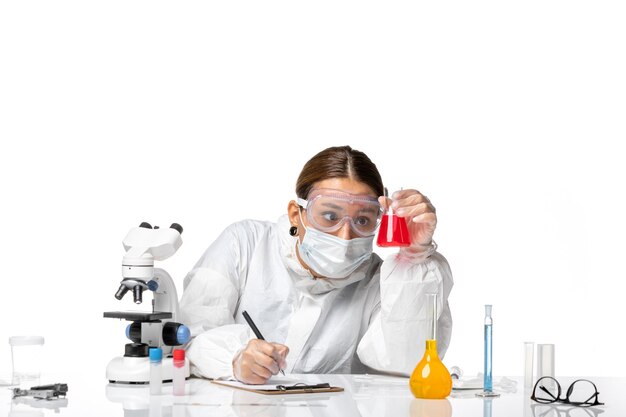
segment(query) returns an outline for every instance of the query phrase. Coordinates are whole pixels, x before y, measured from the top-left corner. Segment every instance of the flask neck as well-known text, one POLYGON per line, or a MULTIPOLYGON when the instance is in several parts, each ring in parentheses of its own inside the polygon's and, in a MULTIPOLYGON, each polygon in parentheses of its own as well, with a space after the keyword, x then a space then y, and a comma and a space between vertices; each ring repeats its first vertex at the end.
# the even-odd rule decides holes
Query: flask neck
POLYGON ((430 340, 426 340, 426 347, 425 349, 428 354, 432 356, 438 357, 436 340, 432 339, 428 339, 430 340))

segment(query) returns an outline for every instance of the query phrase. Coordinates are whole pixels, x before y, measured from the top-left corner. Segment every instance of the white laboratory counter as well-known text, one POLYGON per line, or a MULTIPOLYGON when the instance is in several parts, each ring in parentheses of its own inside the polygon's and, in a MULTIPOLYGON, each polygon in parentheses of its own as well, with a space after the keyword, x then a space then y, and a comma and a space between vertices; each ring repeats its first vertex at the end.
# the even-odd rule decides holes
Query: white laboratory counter
MULTIPOLYGON (((334 385, 343 387, 346 391, 337 393, 299 394, 268 396, 216 385, 206 380, 193 378, 187 381, 187 396, 173 397, 171 384, 165 384, 162 396, 150 396, 148 386, 127 386, 107 383, 103 378, 91 378, 72 375, 52 378, 44 377, 41 382, 46 384, 56 382, 68 383, 69 389, 67 398, 51 401, 22 398, 12 399, 10 388, 0 386, 0 416, 20 417, 67 416, 117 416, 136 417, 237 416, 324 417, 328 416, 399 417, 447 417, 454 416, 513 417, 626 417, 626 378, 588 378, 596 383, 600 394, 599 398, 606 405, 582 409, 578 407, 541 405, 529 400, 530 393, 525 393, 520 378, 516 378, 518 389, 514 392, 504 393, 498 398, 484 400, 475 396, 473 391, 454 391, 446 400, 421 400, 413 398, 408 386, 408 379, 373 375, 299 375, 294 377, 310 383, 328 382, 334 385)), ((559 381, 565 386, 575 378, 559 377, 559 381)))

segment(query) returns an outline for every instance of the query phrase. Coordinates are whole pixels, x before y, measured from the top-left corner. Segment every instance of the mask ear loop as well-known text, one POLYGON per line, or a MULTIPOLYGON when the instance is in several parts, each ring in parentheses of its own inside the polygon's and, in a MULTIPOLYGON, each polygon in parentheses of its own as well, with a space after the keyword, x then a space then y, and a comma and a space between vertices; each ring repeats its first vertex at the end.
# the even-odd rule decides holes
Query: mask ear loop
POLYGON ((302 216, 302 211, 303 207, 301 206, 299 206, 299 215, 300 221, 302 225, 305 229, 306 231, 307 227, 304 223, 302 216))
MULTIPOLYGON (((307 228, 307 227, 304 222, 302 216, 302 210, 305 209, 306 211, 306 206, 308 206, 309 202, 308 200, 303 199, 297 196, 296 201, 298 205, 299 215, 300 221, 306 232, 307 228)), ((299 245, 301 239, 297 239, 297 245, 299 245)))
MULTIPOLYGON (((306 231, 307 227, 304 222, 302 216, 302 210, 305 209, 306 211, 306 206, 308 206, 309 202, 308 200, 303 199, 299 197, 297 197, 296 201, 298 205, 300 222, 306 231)), ((298 240, 298 245, 299 243, 299 238, 298 240)))
MULTIPOLYGON (((307 230, 308 232, 308 227, 304 224, 302 216, 302 211, 303 207, 299 204, 299 213, 300 221, 306 232, 307 230)), ((308 265, 303 265, 311 274, 313 279, 315 280, 319 279, 308 265)), ((300 238, 296 238, 296 246, 295 248, 296 252, 299 252, 299 247, 301 243, 300 238)), ((303 201, 305 201, 301 199, 297 199, 303 201)), ((300 235, 299 232, 298 235, 300 235)))

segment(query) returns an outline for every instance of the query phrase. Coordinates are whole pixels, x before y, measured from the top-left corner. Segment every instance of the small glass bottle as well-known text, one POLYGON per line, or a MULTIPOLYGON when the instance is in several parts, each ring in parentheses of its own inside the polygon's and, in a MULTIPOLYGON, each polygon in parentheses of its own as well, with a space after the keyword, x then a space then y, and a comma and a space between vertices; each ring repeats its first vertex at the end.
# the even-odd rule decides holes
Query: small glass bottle
POLYGON ((432 316, 430 333, 429 337, 426 341, 426 349, 423 357, 414 370, 410 379, 410 389, 415 397, 425 399, 441 399, 445 398, 450 394, 452 387, 452 379, 448 370, 438 356, 436 340, 437 312, 437 293, 433 294, 427 294, 428 302, 432 316))
POLYGON ((185 395, 185 351, 182 349, 174 349, 173 354, 173 395, 178 396, 185 395))
POLYGON ((150 393, 152 395, 162 395, 162 348, 149 348, 150 370, 150 383, 149 381, 150 393))

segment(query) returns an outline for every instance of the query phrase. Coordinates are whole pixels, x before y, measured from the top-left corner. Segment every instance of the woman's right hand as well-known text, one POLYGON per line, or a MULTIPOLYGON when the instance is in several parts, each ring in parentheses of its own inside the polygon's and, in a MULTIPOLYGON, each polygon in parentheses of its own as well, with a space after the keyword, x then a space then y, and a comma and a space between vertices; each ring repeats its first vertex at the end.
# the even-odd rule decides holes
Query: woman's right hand
POLYGON ((247 384, 264 384, 270 377, 286 367, 286 358, 289 351, 288 347, 284 345, 276 343, 271 343, 258 339, 253 339, 248 342, 247 346, 236 355, 232 362, 234 375, 237 380, 247 384))

